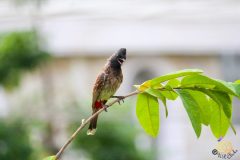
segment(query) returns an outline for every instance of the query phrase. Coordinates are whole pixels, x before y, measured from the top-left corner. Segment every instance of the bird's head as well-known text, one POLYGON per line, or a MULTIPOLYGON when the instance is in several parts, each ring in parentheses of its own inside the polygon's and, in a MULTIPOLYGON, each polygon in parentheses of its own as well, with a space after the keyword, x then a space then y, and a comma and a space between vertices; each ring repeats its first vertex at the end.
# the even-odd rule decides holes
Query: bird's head
POLYGON ((120 49, 109 58, 109 60, 112 66, 115 67, 120 67, 126 59, 126 48, 122 48, 120 49))

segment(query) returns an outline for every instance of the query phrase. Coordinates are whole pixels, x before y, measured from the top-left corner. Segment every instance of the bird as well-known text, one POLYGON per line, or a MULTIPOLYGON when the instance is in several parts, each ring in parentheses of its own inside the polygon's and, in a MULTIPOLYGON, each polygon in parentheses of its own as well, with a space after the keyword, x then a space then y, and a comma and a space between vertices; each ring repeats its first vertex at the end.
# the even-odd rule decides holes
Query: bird
MULTIPOLYGON (((115 92, 117 91, 121 84, 123 80, 123 76, 121 68, 126 59, 126 48, 121 48, 111 56, 108 59, 103 69, 98 75, 94 84, 92 95, 92 115, 102 108, 106 111, 108 106, 106 105, 107 101, 111 98, 118 98, 123 101, 124 96, 114 96, 115 92)), ((87 135, 94 135, 96 131, 97 126, 98 114, 97 116, 92 119, 91 119, 89 127, 87 133, 87 135)))

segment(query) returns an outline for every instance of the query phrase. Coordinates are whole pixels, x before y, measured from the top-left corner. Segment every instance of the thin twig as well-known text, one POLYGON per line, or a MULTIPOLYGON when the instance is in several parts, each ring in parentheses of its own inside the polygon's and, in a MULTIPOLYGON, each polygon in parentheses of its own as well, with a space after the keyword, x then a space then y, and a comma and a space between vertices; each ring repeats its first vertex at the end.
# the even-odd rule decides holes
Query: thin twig
MULTIPOLYGON (((82 121, 82 123, 79 127, 72 135, 68 140, 62 147, 56 155, 56 160, 59 160, 61 157, 63 153, 68 146, 75 138, 78 133, 89 123, 92 119, 98 115, 103 111, 104 111, 104 108, 102 108, 92 115, 86 120, 82 121)), ((140 91, 137 91, 137 90, 133 92, 128 94, 129 95, 123 96, 123 99, 124 99, 131 96, 136 95, 140 93, 140 91)), ((112 106, 114 104, 121 101, 122 99, 117 99, 111 102, 107 105, 107 108, 112 106)))

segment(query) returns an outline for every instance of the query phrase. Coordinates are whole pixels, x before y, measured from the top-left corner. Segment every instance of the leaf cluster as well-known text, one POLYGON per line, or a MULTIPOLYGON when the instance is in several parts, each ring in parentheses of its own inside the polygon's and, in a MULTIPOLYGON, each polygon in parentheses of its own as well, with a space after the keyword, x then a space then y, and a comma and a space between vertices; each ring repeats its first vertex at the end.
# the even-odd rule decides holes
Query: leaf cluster
POLYGON ((227 82, 220 80, 211 78, 202 74, 204 71, 197 69, 188 69, 168 74, 158 77, 152 79, 145 82, 140 85, 134 85, 139 90, 140 94, 138 94, 136 106, 136 114, 141 125, 148 134, 154 137, 158 135, 160 121, 159 114, 159 101, 161 101, 165 109, 166 116, 167 118, 168 113, 166 100, 176 100, 179 96, 182 101, 184 107, 187 113, 197 137, 199 137, 202 129, 202 125, 210 126, 211 130, 213 134, 216 138, 224 137, 226 134, 229 127, 231 127, 234 133, 237 134, 232 124, 232 97, 240 97, 240 84, 239 80, 235 82, 227 82))

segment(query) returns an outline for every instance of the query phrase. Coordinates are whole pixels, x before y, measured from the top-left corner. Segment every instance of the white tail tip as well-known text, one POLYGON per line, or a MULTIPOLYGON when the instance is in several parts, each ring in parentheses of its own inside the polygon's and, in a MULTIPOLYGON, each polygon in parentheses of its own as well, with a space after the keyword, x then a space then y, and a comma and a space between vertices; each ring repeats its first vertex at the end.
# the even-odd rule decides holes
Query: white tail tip
POLYGON ((95 135, 96 131, 96 129, 88 129, 87 134, 87 135, 91 135, 89 136, 94 135, 95 135))

